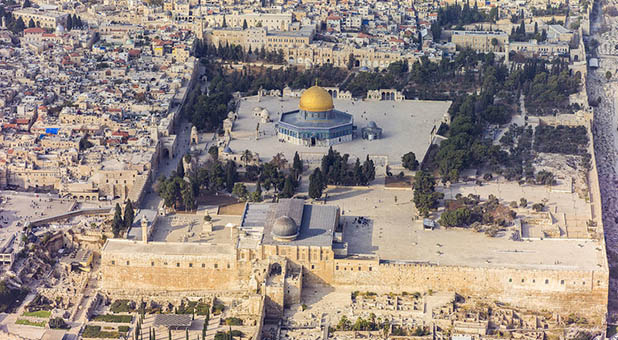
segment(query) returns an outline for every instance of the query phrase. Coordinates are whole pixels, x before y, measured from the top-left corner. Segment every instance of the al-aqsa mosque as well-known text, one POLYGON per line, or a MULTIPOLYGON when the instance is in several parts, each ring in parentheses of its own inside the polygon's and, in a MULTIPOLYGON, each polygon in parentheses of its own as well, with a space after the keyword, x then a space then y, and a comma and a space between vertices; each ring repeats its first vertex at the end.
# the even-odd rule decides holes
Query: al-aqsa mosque
POLYGON ((331 95, 323 88, 316 85, 303 92, 297 110, 282 113, 282 114, 277 126, 277 134, 279 139, 296 145, 315 146, 329 146, 353 140, 353 119, 352 115, 346 113, 335 109, 331 95))

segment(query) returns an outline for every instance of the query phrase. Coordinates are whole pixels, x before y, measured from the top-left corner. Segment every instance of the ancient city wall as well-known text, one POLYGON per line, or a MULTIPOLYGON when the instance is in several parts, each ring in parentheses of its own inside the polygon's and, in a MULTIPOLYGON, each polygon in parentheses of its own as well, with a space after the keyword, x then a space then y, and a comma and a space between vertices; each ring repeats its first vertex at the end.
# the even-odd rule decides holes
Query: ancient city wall
POLYGON ((383 263, 359 268, 358 261, 351 262, 344 259, 335 261, 336 265, 334 284, 353 286, 357 289, 420 292, 431 290, 438 291, 454 291, 463 295, 477 295, 522 307, 559 312, 564 315, 571 313, 583 315, 596 324, 601 324, 607 310, 608 278, 608 271, 572 271, 496 268, 481 268, 457 266, 440 266, 427 264, 383 263), (388 286, 383 285, 388 281, 388 286))
POLYGON ((132 256, 132 254, 108 254, 104 252, 101 259, 102 275, 102 289, 108 289, 156 291, 169 290, 174 291, 211 290, 234 289, 241 278, 245 280, 249 271, 242 267, 244 263, 235 261, 235 255, 222 255, 214 256, 210 254, 198 255, 164 255, 154 254, 146 256, 132 256))

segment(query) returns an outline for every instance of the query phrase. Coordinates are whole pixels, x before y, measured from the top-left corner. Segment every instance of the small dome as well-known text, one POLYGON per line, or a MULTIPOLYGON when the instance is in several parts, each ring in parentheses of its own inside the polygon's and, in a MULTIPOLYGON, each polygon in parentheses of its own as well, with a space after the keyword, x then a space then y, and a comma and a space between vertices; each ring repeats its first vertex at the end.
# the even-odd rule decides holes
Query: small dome
POLYGON ((275 239, 280 240, 288 241, 289 240, 293 240, 297 237, 298 233, 298 228, 296 224, 293 219, 287 216, 281 216, 275 220, 274 225, 273 223, 272 233, 275 239))
POLYGON ((316 85, 308 89, 303 92, 301 96, 299 104, 299 109, 312 112, 320 112, 329 111, 334 108, 333 101, 331 95, 323 88, 316 85))
POLYGON ((369 121, 368 126, 368 127, 373 128, 377 128, 377 126, 375 122, 373 121, 369 121))

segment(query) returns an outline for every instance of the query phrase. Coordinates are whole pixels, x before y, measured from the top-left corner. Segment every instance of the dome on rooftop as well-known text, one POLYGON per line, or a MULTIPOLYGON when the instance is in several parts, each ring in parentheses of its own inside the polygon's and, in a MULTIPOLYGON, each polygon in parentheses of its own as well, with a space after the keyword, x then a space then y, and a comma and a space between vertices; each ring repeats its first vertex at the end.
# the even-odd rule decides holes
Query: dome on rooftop
POLYGON ((273 237, 277 240, 282 241, 290 241, 295 239, 298 235, 298 229, 297 225, 291 217, 287 216, 281 216, 275 220, 272 230, 273 237))
POLYGON ((331 95, 323 88, 316 85, 308 89, 303 92, 301 96, 299 104, 299 109, 312 112, 320 112, 329 111, 334 108, 333 101, 331 95))

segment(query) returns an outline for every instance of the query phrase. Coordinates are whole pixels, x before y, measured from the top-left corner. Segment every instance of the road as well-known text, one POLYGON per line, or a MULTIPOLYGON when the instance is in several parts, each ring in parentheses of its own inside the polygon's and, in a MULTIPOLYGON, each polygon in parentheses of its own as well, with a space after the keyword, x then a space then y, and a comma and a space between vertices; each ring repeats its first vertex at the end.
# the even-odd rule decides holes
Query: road
MULTIPOLYGON (((178 123, 175 130, 177 141, 177 146, 175 154, 173 158, 161 160, 155 179, 163 176, 169 176, 177 167, 177 165, 180 160, 190 149, 190 143, 191 123, 183 120, 178 123)), ((144 209, 151 209, 156 210, 161 202, 161 199, 157 193, 153 191, 151 186, 145 196, 140 207, 144 209)), ((205 74, 205 69, 200 62, 198 71, 199 73, 198 80, 196 81, 200 82, 201 76, 205 74)), ((202 88, 205 84, 200 84, 202 88)))
MULTIPOLYGON (((618 207, 618 190, 616 186, 616 168, 618 135, 616 129, 615 92, 618 86, 612 81, 608 81, 604 74, 609 70, 616 70, 616 60, 601 56, 599 69, 595 70, 591 69, 588 74, 587 83, 588 97, 593 100, 601 99, 600 103, 594 110, 593 135, 603 210, 603 222, 610 273, 615 272, 618 259, 618 226, 616 222, 618 207)), ((608 33, 613 40, 618 38, 616 30, 603 34, 601 29, 604 23, 614 28, 617 23, 615 19, 610 17, 603 17, 601 7, 597 6, 591 22, 591 36, 589 40, 595 39, 601 41, 608 38, 608 33)), ((608 311, 608 321, 616 320, 618 315, 618 282, 610 276, 608 311)), ((616 4, 616 0, 609 0, 610 3, 616 4)), ((596 51, 592 51, 592 55, 596 57, 596 51)))

